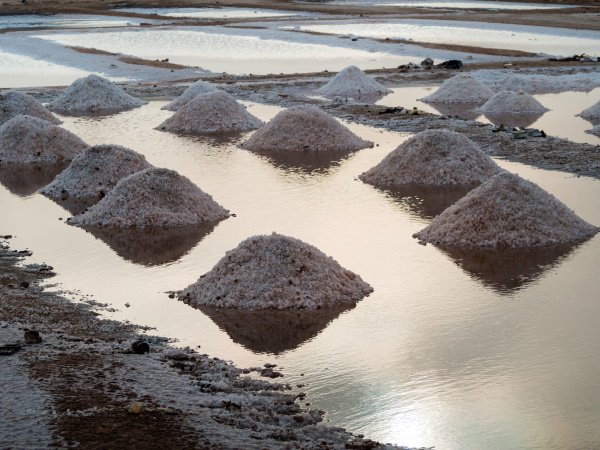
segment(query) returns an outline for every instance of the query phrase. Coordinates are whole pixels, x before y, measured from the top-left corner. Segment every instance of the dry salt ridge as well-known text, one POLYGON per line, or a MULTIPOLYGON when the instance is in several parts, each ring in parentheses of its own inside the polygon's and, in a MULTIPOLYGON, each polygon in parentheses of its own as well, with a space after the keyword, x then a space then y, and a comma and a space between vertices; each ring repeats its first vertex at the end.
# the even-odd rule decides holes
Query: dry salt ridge
POLYGON ((234 249, 227 252, 223 258, 207 273, 196 282, 177 294, 179 299, 193 306, 210 306, 221 308, 256 310, 265 309, 312 309, 355 304, 373 291, 372 287, 355 274, 339 265, 336 261, 313 246, 295 238, 274 233, 270 235, 253 236, 245 240, 234 249))
POLYGON ((506 76, 497 81, 492 83, 494 91, 505 91, 525 92, 531 94, 536 94, 557 93, 569 91, 588 92, 600 86, 600 78, 594 74, 547 75, 541 74, 535 74, 531 75, 512 75, 506 76))
POLYGON ((129 95, 121 88, 109 80, 92 74, 84 78, 77 79, 61 94, 47 105, 49 109, 60 114, 69 115, 108 115, 137 108, 145 104, 145 102, 129 95))
POLYGON ((430 225, 414 235, 419 240, 435 244, 460 247, 486 247, 507 248, 547 246, 580 241, 589 238, 598 232, 598 228, 586 222, 553 196, 538 186, 514 174, 503 172, 493 177, 437 216, 430 225))
POLYGON ((5 163, 27 164, 34 163, 54 164, 72 160, 77 155, 86 148, 87 144, 74 134, 50 122, 35 117, 24 115, 18 115, 4 123, 0 128, 0 164, 5 163))
POLYGON ((144 156, 134 151, 118 145, 107 145, 103 144, 87 148, 73 159, 69 166, 57 176, 51 183, 40 190, 43 195, 58 201, 73 200, 95 203, 101 199, 123 178, 136 172, 153 167, 146 160, 144 156))
POLYGON ((471 75, 465 74, 460 74, 444 81, 440 87, 433 93, 421 99, 421 101, 432 103, 464 103, 483 104, 494 95, 493 90, 471 75))
POLYGON ((271 120, 252 135, 241 147, 250 150, 260 152, 350 152, 373 146, 373 143, 362 139, 341 124, 332 116, 316 107, 308 106, 301 106, 287 109, 280 112, 271 120))
POLYGON ((174 115, 156 128, 160 130, 176 133, 197 135, 202 134, 240 132, 254 130, 263 125, 262 121, 251 114, 229 94, 221 91, 217 91, 199 95, 176 111, 174 115))
POLYGON ((0 125, 19 115, 25 115, 35 117, 59 125, 61 121, 42 105, 38 100, 27 94, 16 91, 9 91, 0 94, 0 125))
POLYGON ((502 91, 495 94, 483 105, 478 110, 479 112, 496 115, 535 115, 542 114, 550 110, 544 106, 529 93, 509 91, 502 91))
POLYGON ((171 170, 160 168, 150 168, 132 174, 120 180, 114 188, 98 203, 82 214, 71 217, 67 220, 69 224, 82 227, 137 228, 167 228, 189 226, 217 222, 229 217, 229 212, 213 200, 211 196, 205 193, 187 178, 171 170))
POLYGON ((218 91, 218 89, 210 84, 201 80, 199 80, 190 86, 178 97, 160 109, 164 109, 162 110, 176 111, 194 99, 199 95, 207 93, 214 92, 218 91))
POLYGON ((366 75, 362 70, 355 66, 348 66, 335 75, 327 84, 318 89, 319 93, 329 97, 351 97, 356 98, 378 96, 382 96, 392 91, 366 75))
POLYGON ((501 171, 495 162, 472 141, 462 134, 447 130, 427 130, 417 134, 404 142, 389 154, 378 164, 359 176, 362 181, 379 187, 390 188, 411 184, 420 185, 463 185, 484 182, 501 171))

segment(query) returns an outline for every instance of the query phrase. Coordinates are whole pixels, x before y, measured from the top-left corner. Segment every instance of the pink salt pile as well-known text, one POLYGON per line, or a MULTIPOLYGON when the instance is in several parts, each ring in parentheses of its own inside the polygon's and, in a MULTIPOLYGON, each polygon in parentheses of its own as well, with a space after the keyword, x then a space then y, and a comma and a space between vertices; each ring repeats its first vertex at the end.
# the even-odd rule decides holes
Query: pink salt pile
POLYGON ((326 84, 317 90, 324 95, 332 97, 335 96, 357 98, 388 94, 390 90, 365 74, 362 70, 357 67, 352 65, 343 69, 326 84))
POLYGON ((455 185, 481 183, 489 179, 501 170, 491 158, 481 150, 479 146, 462 134, 447 130, 427 130, 417 134, 406 141, 389 154, 377 165, 359 176, 362 181, 376 186, 390 188, 409 184, 430 185, 455 185))
POLYGON ((56 200, 75 199, 85 201, 97 201, 104 197, 121 179, 133 173, 152 167, 146 160, 144 156, 134 151, 118 145, 98 145, 86 149, 74 158, 70 165, 62 172, 47 186, 40 190, 43 195, 56 200))
POLYGON ((463 74, 459 74, 443 82, 441 86, 434 92, 428 96, 424 97, 421 101, 432 103, 467 103, 482 104, 492 97, 494 93, 491 89, 471 75, 463 74))
POLYGON ((200 277, 198 281, 177 294, 179 299, 195 306, 206 305, 221 308, 244 309, 254 310, 263 309, 313 309, 347 304, 354 304, 372 292, 372 288, 357 275, 339 265, 336 261, 313 246, 294 238, 274 233, 270 235, 253 236, 247 239, 234 249, 227 252, 211 271, 200 277))
POLYGON ((362 139, 338 122, 335 118, 315 107, 294 107, 280 112, 270 121, 251 136, 247 141, 242 144, 242 148, 254 151, 263 152, 349 152, 373 146, 373 143, 362 139))
POLYGON ((598 232, 598 228, 584 221, 552 195, 536 185, 514 174, 504 172, 497 175, 469 193, 463 198, 437 216, 429 226, 414 235, 419 240, 436 244, 461 247, 496 247, 500 248, 545 246, 578 241, 591 237, 598 232))
POLYGON ((184 134, 205 134, 218 133, 241 132, 257 129, 263 124, 261 120, 252 115, 230 95, 221 91, 218 91, 199 95, 182 107, 171 117, 162 123, 158 128, 160 130, 184 134))
POLYGON ((98 203, 82 214, 69 218, 67 223, 77 226, 127 228, 168 228, 188 226, 217 222, 229 217, 229 212, 213 200, 211 196, 205 193, 187 178, 171 170, 160 168, 150 168, 133 174, 119 181, 115 187, 98 203))
POLYGON ((176 98, 171 102, 161 108, 161 109, 165 110, 176 111, 180 108, 188 103, 199 95, 211 92, 217 91, 218 89, 210 84, 201 80, 199 80, 187 88, 180 96, 176 98))
POLYGON ((502 91, 495 94, 483 105, 479 109, 479 111, 487 114, 502 115, 518 115, 543 114, 549 110, 531 95, 523 92, 502 91))
POLYGON ((38 118, 54 124, 59 124, 62 122, 55 116, 38 101, 30 95, 15 91, 9 91, 4 93, 0 93, 0 125, 19 115, 25 115, 38 118))
POLYGON ((25 164, 34 163, 53 164, 71 160, 88 146, 81 139, 72 133, 50 122, 31 116, 19 115, 4 123, 0 128, 0 163, 10 163, 25 164))

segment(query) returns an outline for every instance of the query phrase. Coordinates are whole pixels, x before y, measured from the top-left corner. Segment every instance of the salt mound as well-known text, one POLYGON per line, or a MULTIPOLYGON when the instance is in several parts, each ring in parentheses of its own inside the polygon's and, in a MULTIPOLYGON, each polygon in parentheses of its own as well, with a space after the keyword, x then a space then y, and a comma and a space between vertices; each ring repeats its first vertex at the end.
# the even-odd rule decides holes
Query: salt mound
POLYGON ((595 125, 592 129, 585 131, 588 133, 593 135, 598 136, 600 137, 600 123, 599 125, 595 125))
POLYGON ((43 163, 54 164, 72 159, 87 146, 81 139, 72 133, 50 122, 34 117, 23 115, 19 115, 4 123, 0 128, 0 163, 43 163))
POLYGON ((158 126, 159 130, 188 134, 223 133, 230 132, 239 132, 257 129, 263 124, 261 120, 252 115, 230 95, 221 91, 217 91, 200 95, 182 107, 171 117, 158 126))
POLYGON ((76 80, 59 96, 49 104, 49 109, 62 114, 70 115, 111 114, 136 108, 142 106, 144 102, 127 94, 125 91, 107 79, 92 74, 87 77, 76 80))
POLYGON ((463 74, 459 74, 443 82, 441 86, 434 92, 421 100, 426 102, 437 103, 473 103, 482 104, 492 97, 494 93, 491 89, 471 75, 463 74))
POLYGON ((600 120, 600 102, 599 102, 582 111, 579 115, 585 119, 590 120, 588 121, 596 122, 600 120))
POLYGON ((218 89, 206 82, 199 80, 190 86, 178 97, 171 102, 161 108, 161 109, 165 110, 176 111, 181 107, 188 103, 199 95, 207 93, 212 92, 218 91, 218 89))
POLYGON ((538 186, 513 174, 504 172, 497 175, 471 192, 437 216, 429 226, 414 235, 421 240, 437 244, 453 246, 492 247, 523 247, 552 245, 576 241, 591 237, 599 230, 581 219, 553 196, 538 186))
POLYGON ((341 124, 330 115, 315 107, 294 107, 280 112, 270 121, 250 137, 241 147, 252 151, 284 152, 289 151, 300 152, 306 151, 313 152, 349 152, 373 146, 371 142, 363 140, 341 124))
POLYGON ((99 145, 88 148, 75 157, 69 166, 61 173, 47 186, 40 191, 43 195, 56 200, 76 199, 84 201, 99 200, 105 196, 122 178, 139 171, 152 167, 146 160, 144 156, 136 152, 118 145, 99 145))
POLYGON ((513 114, 517 115, 524 114, 542 114, 549 109, 545 107, 531 95, 523 92, 501 91, 492 96, 484 105, 479 108, 480 113, 481 112, 492 114, 513 114))
POLYGON ((211 271, 200 277, 198 281, 179 293, 177 298, 195 306, 205 305, 223 308, 250 309, 312 309, 344 304, 353 304, 372 292, 372 288, 357 275, 339 265, 333 258, 329 257, 316 248, 297 239, 274 233, 270 235, 253 236, 245 240, 236 248, 227 252, 211 271))
POLYGON ((69 218, 67 223, 78 226, 91 226, 124 228, 128 227, 145 228, 165 228, 181 226, 188 226, 223 220, 229 216, 229 212, 215 202, 212 197, 201 190, 188 179, 171 170, 160 168, 150 168, 133 174, 123 179, 98 203, 83 214, 69 218))
POLYGON ((427 130, 417 134, 406 141, 389 154, 377 165, 359 176, 362 181, 381 187, 391 188, 409 184, 428 185, 453 185, 481 183, 502 171, 491 158, 480 149, 478 145, 462 134, 447 130, 427 130))
POLYGON ((365 74, 362 70, 357 67, 352 65, 345 68, 341 71, 325 85, 318 89, 318 92, 327 96, 356 97, 371 96, 387 94, 390 90, 365 74))
POLYGON ((0 93, 0 125, 19 115, 25 115, 42 119, 54 124, 59 124, 62 122, 57 118, 37 100, 31 96, 17 91, 9 91, 5 93, 0 93))

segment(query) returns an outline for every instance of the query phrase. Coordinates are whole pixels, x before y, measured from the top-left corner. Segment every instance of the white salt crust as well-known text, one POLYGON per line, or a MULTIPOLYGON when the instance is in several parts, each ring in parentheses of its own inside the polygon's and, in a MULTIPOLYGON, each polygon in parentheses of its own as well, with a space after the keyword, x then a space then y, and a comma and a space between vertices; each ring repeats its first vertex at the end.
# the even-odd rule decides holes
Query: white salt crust
POLYGON ((88 148, 75 157, 69 166, 62 172, 48 185, 40 190, 43 195, 56 200, 76 199, 85 201, 101 199, 123 178, 136 172, 153 167, 146 160, 144 156, 134 151, 118 145, 99 145, 88 148))
POLYGON ((592 77, 587 74, 581 74, 553 76, 538 74, 540 75, 510 75, 502 78, 499 82, 495 83, 497 91, 505 90, 526 92, 530 94, 535 94, 556 93, 569 91, 588 92, 600 85, 600 80, 597 76, 592 77))
POLYGON ((59 124, 62 122, 55 116, 38 101, 30 95, 15 91, 0 93, 0 125, 19 115, 26 115, 42 119, 54 124, 59 124))
POLYGON ((176 98, 171 102, 161 108, 161 109, 165 110, 176 111, 199 95, 211 92, 215 92, 219 90, 210 84, 201 80, 199 80, 187 88, 180 96, 176 98))
POLYGON ((92 74, 87 77, 75 80, 66 90, 49 104, 49 109, 58 113, 68 115, 82 115, 111 114, 136 108, 146 103, 127 94, 124 90, 113 83, 109 80, 92 74))
POLYGON ((357 67, 352 65, 345 68, 336 75, 325 85, 318 89, 318 93, 328 96, 355 97, 364 97, 388 94, 390 90, 365 74, 362 70, 357 67))
POLYGON ((440 87, 433 93, 420 100, 432 103, 471 103, 482 104, 492 97, 494 93, 490 88, 472 76, 465 74, 460 74, 444 81, 440 87))
POLYGON ((359 176, 362 181, 381 187, 396 187, 408 184, 431 185, 453 185, 481 183, 487 180, 501 171, 494 161, 480 149, 478 145, 463 135, 449 130, 427 130, 417 134, 406 141, 389 154, 377 165, 359 176))
POLYGON ((477 110, 484 113, 503 115, 538 114, 542 114, 549 110, 531 95, 523 92, 502 91, 495 94, 483 105, 477 110))
POLYGON ((599 102, 582 111, 579 115, 585 119, 592 121, 596 121, 600 120, 600 102, 599 102))
POLYGON ((247 141, 242 144, 242 148, 254 151, 275 152, 300 152, 304 151, 315 152, 349 152, 373 146, 373 143, 362 139, 338 122, 335 118, 315 107, 303 107, 295 107, 281 111, 270 121, 251 136, 247 141))
POLYGON ((219 221, 229 217, 229 212, 213 200, 211 196, 201 190, 187 178, 171 170, 160 168, 150 168, 133 174, 123 179, 98 203, 82 214, 68 219, 69 224, 79 226, 109 227, 124 228, 132 227, 139 228, 165 228, 194 225, 219 221))
POLYGON ((354 304, 372 292, 372 288, 357 275, 339 265, 336 261, 313 246, 294 238, 274 233, 270 235, 253 236, 245 240, 236 248, 227 252, 211 271, 200 277, 198 281, 179 293, 177 298, 194 306, 209 305, 214 307, 257 310, 262 309, 313 309, 337 305, 354 304))
POLYGON ((74 134, 50 122, 31 116, 19 115, 4 123, 0 128, 0 163, 47 163, 52 164, 71 160, 80 152, 86 148, 87 144, 74 134))
POLYGON ((417 239, 436 244, 463 247, 527 247, 552 245, 577 241, 588 238, 597 233, 598 228, 584 221, 553 196, 538 186, 511 173, 502 172, 469 193, 463 198, 437 216, 429 226, 414 235, 417 239))
POLYGON ((159 130, 185 134, 203 134, 237 132, 247 131, 256 129, 263 125, 262 121, 251 114, 229 94, 221 91, 217 91, 199 95, 182 107, 171 117, 158 126, 159 130))

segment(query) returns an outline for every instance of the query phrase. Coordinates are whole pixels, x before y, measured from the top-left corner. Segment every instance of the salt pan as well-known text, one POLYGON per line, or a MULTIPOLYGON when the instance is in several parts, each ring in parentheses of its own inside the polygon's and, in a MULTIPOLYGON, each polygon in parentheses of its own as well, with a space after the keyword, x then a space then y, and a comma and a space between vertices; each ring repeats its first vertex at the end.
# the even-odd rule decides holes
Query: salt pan
POLYGON ((324 95, 329 96, 351 97, 355 98, 384 95, 390 92, 390 90, 365 74, 362 70, 357 67, 352 65, 347 67, 342 70, 325 85, 318 89, 318 92, 324 95))
POLYGON ((176 111, 181 107, 188 103, 199 95, 211 92, 217 91, 218 89, 210 84, 201 80, 199 80, 190 86, 178 97, 171 102, 161 108, 161 109, 165 110, 176 111))
POLYGON ((492 97, 494 93, 490 88, 472 76, 467 74, 460 74, 446 80, 435 92, 420 100, 425 102, 436 103, 471 103, 482 104, 492 97))
POLYGON ((41 103, 31 96, 17 91, 9 91, 4 93, 0 93, 0 125, 19 115, 25 115, 34 117, 45 120, 54 124, 59 124, 62 122, 45 108, 41 103))
POLYGON ((229 251, 215 266, 211 271, 201 277, 198 281, 179 293, 178 298, 194 306, 205 305, 223 308, 248 309, 312 309, 344 304, 354 304, 372 292, 372 288, 357 275, 339 265, 333 258, 329 257, 316 248, 295 238, 274 233, 270 235, 253 236, 247 239, 234 249, 229 251))

